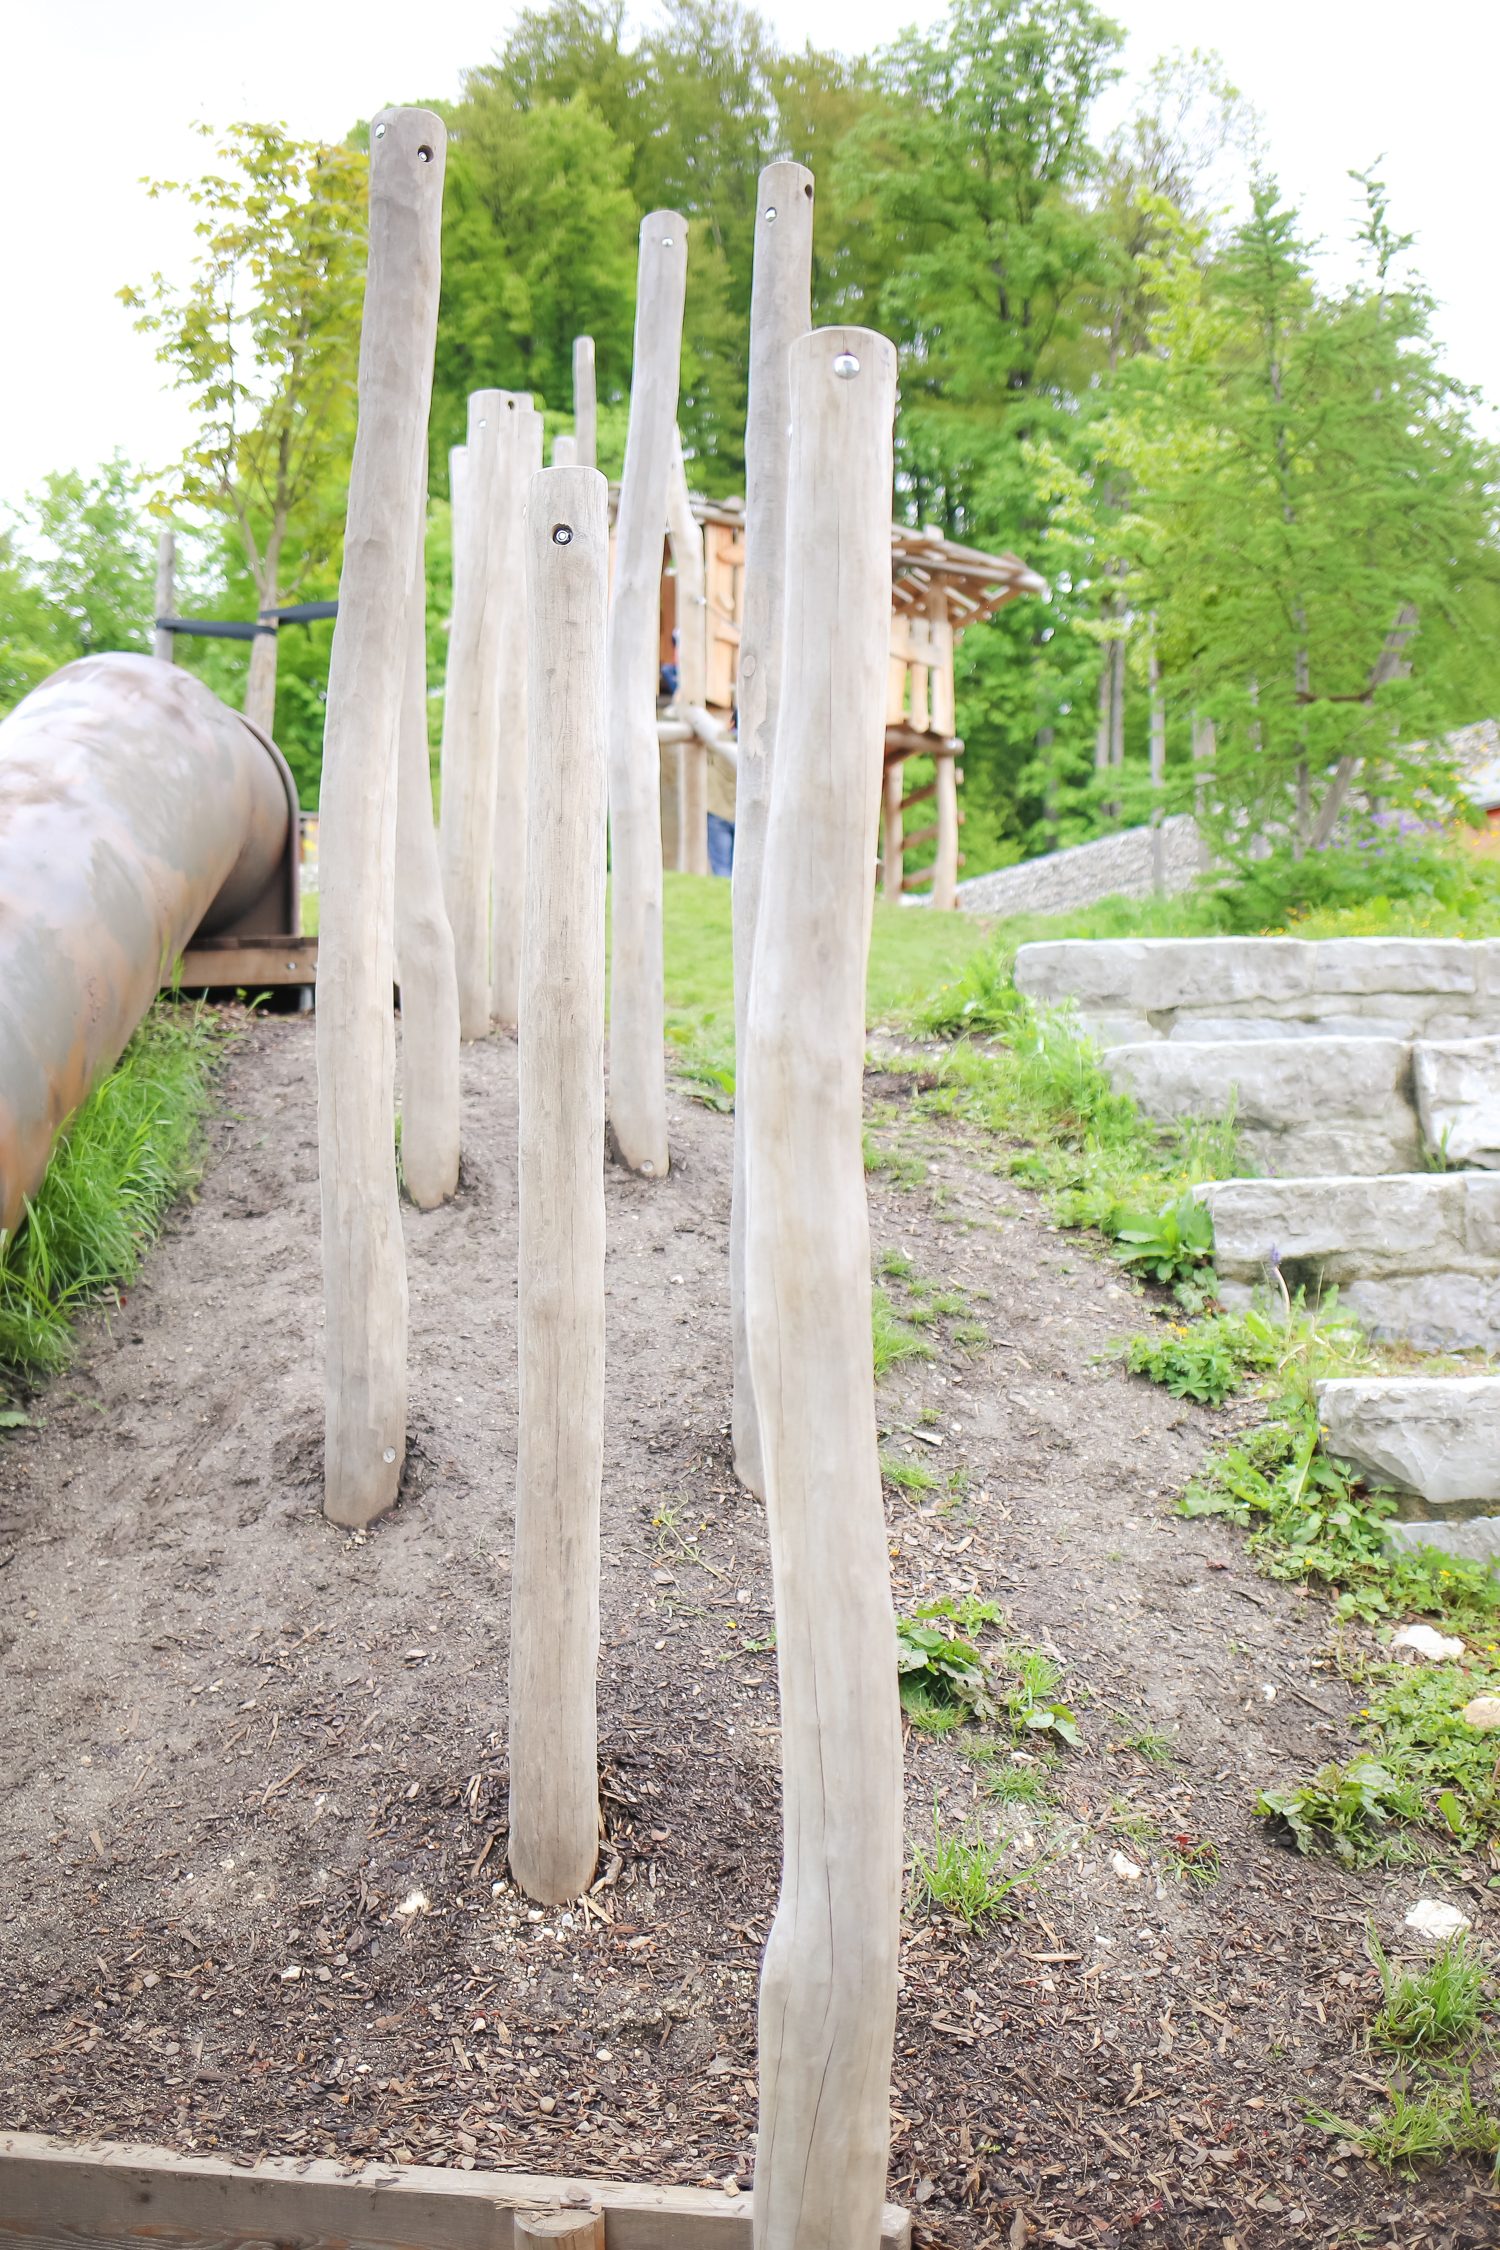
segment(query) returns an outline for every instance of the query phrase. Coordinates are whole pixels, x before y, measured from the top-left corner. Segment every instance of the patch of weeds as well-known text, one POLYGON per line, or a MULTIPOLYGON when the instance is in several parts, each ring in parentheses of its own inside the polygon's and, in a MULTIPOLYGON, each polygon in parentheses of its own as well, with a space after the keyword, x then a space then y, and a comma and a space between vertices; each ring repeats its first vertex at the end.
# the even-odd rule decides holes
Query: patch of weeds
POLYGON ((1212 1218, 1206 1206, 1187 1189, 1174 1199, 1169 1198, 1155 1213, 1125 1210, 1119 1214, 1114 1229, 1117 1258, 1163 1285, 1188 1280, 1212 1264, 1214 1241, 1212 1218))
POLYGON ((1384 2003, 1371 2026, 1371 2036, 1377 2045, 1404 2052, 1432 2052, 1469 2037, 1477 2028, 1487 1978, 1483 1963, 1468 1951, 1462 1931, 1445 1943, 1432 1961, 1417 1971, 1392 1968, 1378 1942, 1373 1923, 1367 1923, 1367 1942, 1382 1982, 1384 2003))
POLYGON ((747 1639, 740 1645, 745 1653, 763 1653, 775 1650, 777 1645, 775 1628, 773 1624, 768 1630, 767 1634, 759 1638, 747 1639))
POLYGON ((935 1427, 940 1419, 936 1410, 930 1407, 923 1407, 919 1412, 917 1419, 920 1424, 925 1427, 935 1427))
POLYGON ((1129 1798, 1112 1798, 1105 1825, 1111 1833, 1129 1838, 1138 1842, 1145 1842, 1155 1838, 1159 1832, 1157 1823, 1129 1798))
POLYGON ((1168 1872, 1178 1879, 1190 1882, 1202 1889, 1207 1889, 1218 1881, 1221 1871, 1220 1857, 1217 1845, 1210 1839, 1196 1839, 1183 1835, 1168 1837, 1165 1841, 1165 1854, 1168 1872))
POLYGON ((982 1840, 976 1827, 974 1841, 942 1833, 935 1816, 933 1846, 930 1858, 919 1849, 913 1849, 913 1873, 919 1888, 933 1904, 961 1918, 970 1928, 1006 1910, 1007 1899, 1024 1877, 1018 1874, 1001 1875, 1001 1854, 982 1840))
POLYGON ((1356 1756, 1343 1766, 1332 1760, 1302 1783, 1257 1794, 1254 1809, 1258 1816, 1285 1822, 1300 1853, 1329 1848, 1348 1866, 1362 1866, 1400 1856, 1399 1836, 1388 1834, 1391 1825, 1413 1821, 1421 1816, 1421 1793, 1372 1757, 1356 1756))
POLYGON ((904 1318, 914 1325, 923 1326, 931 1325, 936 1319, 936 1308, 914 1293, 905 1308, 904 1318))
POLYGON ((229 1035, 225 1021, 203 1006, 185 1006, 162 1000, 147 1013, 112 1070, 99 1081, 74 1115, 19 1226, 0 1242, 0 1361, 26 1373, 46 1373, 63 1364, 72 1346, 72 1318, 84 1305, 131 1281, 168 1205, 195 1185, 201 1173, 204 1117, 210 1105, 213 1067, 229 1035))
POLYGON ((651 1521, 657 1535, 657 1552, 664 1560, 685 1561, 701 1566, 703 1560, 698 1543, 699 1535, 706 1526, 681 1523, 681 1508, 663 1504, 653 1515, 651 1521))
POLYGON ((950 1323, 948 1334, 953 1344, 967 1353, 973 1354, 985 1350, 990 1340, 988 1331, 980 1322, 970 1319, 950 1323))
POLYGON ((1457 2155, 1493 2159, 1500 2150, 1500 2127, 1488 2111, 1475 2105, 1467 2071, 1447 2074, 1429 2070, 1420 2074, 1409 2088, 1398 2083, 1387 2087, 1385 2108, 1370 2110, 1368 2123, 1360 2125, 1324 2112, 1310 2112, 1309 2122, 1326 2133, 1335 2134, 1382 2167, 1415 2177, 1415 2165, 1457 2155))
POLYGON ((933 1296, 931 1306, 934 1313, 948 1319, 965 1314, 967 1310, 967 1301, 963 1293, 950 1289, 933 1296))
POLYGON ((1500 1830, 1500 1803, 1495 1784, 1495 1742, 1464 1720, 1463 1710, 1475 1697, 1494 1695, 1500 1680, 1454 1664, 1381 1667, 1369 1701, 1354 1722, 1382 1763, 1418 1792, 1424 1816, 1435 1829, 1469 1851, 1500 1830))
POLYGON ((1000 1707, 988 1665, 970 1639, 952 1628, 951 1612, 942 1623, 932 1621, 943 1614, 939 1604, 921 1608, 913 1618, 896 1619, 897 1666, 900 1701, 912 1724, 927 1732, 973 1719, 990 1720, 998 1718, 1000 1707))
POLYGON ((902 1189, 920 1186, 926 1179, 926 1163, 921 1156, 904 1151, 879 1145, 868 1128, 863 1135, 864 1168, 867 1173, 884 1172, 890 1176, 892 1184, 902 1189))
POLYGON ((929 1359, 933 1356, 932 1344, 896 1316, 885 1292, 877 1288, 872 1291, 872 1346, 875 1378, 878 1382, 896 1365, 905 1360, 916 1358, 929 1359))
POLYGON ((924 1492, 936 1487, 939 1480, 935 1474, 915 1463, 901 1460, 883 1453, 879 1456, 882 1478, 908 1492, 924 1492))
POLYGON ((883 1277, 903 1280, 913 1276, 916 1270, 912 1260, 903 1253, 892 1248, 887 1248, 880 1253, 877 1262, 877 1270, 883 1277))
POLYGON ((1247 1373, 1265 1371, 1275 1366, 1282 1346, 1273 1327, 1254 1311, 1242 1314, 1220 1314, 1189 1324, 1173 1323, 1162 1332, 1139 1334, 1130 1338, 1125 1353, 1127 1369, 1166 1387, 1171 1395, 1215 1407, 1240 1388, 1247 1373))
POLYGON ((735 1103, 735 1051, 732 1019, 722 1028, 713 1010, 694 1018, 668 1016, 664 1025, 665 1036, 673 1043, 672 1063, 677 1076, 685 1081, 689 1097, 720 1113, 732 1113, 735 1103))
POLYGON ((938 1686, 921 1673, 901 1679, 899 1691, 902 1710, 911 1726, 920 1733, 940 1734, 962 1726, 971 1715, 971 1711, 947 1692, 946 1685, 938 1686))
POLYGON ((963 1741, 954 1746, 975 1766, 980 1787, 986 1795, 1001 1803, 1024 1806, 1040 1812, 1048 1807, 1047 1781, 1051 1766, 1024 1753, 1009 1752, 1003 1759, 993 1743, 963 1741))
MULTIPOLYGON (((1162 1764, 1172 1762, 1175 1757, 1176 1745, 1172 1737, 1161 1733, 1148 1725, 1135 1732, 1123 1731, 1120 1738, 1122 1746, 1134 1751, 1150 1762, 1162 1764)), ((1123 1730, 1128 1730, 1131 1723, 1123 1714, 1115 1713, 1115 1724, 1123 1730)))
POLYGON ((1067 1705, 1054 1699, 1054 1691, 1063 1678, 1063 1668, 1041 1650, 1006 1646, 997 1660, 1014 1679, 1003 1693, 1004 1711, 1014 1733, 1024 1731, 1052 1736, 1069 1747, 1076 1747, 1080 1739, 1074 1714, 1067 1705))

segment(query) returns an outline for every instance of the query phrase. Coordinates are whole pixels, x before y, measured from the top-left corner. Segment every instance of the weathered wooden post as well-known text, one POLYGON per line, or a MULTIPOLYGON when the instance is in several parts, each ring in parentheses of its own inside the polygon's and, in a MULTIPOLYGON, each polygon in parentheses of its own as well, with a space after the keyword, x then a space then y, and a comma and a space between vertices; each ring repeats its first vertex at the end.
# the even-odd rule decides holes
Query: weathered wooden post
POLYGON ((566 433, 559 433, 554 436, 552 447, 551 467, 570 467, 578 465, 576 441, 573 435, 566 433))
POLYGON ((513 412, 507 392, 470 393, 465 458, 453 515, 453 599, 448 649, 440 767, 439 855, 446 904, 454 941, 462 1039, 486 1038, 490 1024, 488 957, 490 875, 504 646, 501 635, 504 601, 504 487, 513 412))
POLYGON ((934 757, 934 789, 937 832, 933 867, 932 906, 936 911, 953 911, 956 906, 959 819, 957 801, 957 777, 954 753, 947 751, 934 757))
POLYGON ((574 438, 576 464, 583 467, 596 467, 596 404, 594 339, 581 335, 573 341, 574 438))
MULTIPOLYGON (((171 528, 163 528, 158 531, 154 603, 154 619, 175 615, 175 534, 171 528)), ((153 636, 153 656, 170 664, 175 661, 175 635, 155 624, 153 636)))
POLYGON ((744 1148, 751 1097, 746 1070, 746 1012, 754 955, 781 688, 789 400, 788 352, 811 327, 810 292, 814 175, 800 164, 785 162, 765 166, 759 175, 754 241, 746 438, 746 536, 737 689, 738 711, 732 911, 736 1070, 730 1254, 731 1327, 733 1362, 732 1437, 735 1473, 752 1492, 764 1498, 765 1486, 746 1331, 745 1282, 746 1197, 744 1148))
MULTIPOLYGON (((449 448, 450 530, 450 611, 456 598, 461 544, 465 534, 461 529, 468 488, 468 456, 466 446, 460 445, 449 448)), ((452 643, 450 615, 450 636, 448 650, 448 663, 451 668, 452 643)))
POLYGON ((889 538, 896 351, 882 336, 841 327, 802 336, 789 351, 792 425, 779 723, 747 1026, 747 1321, 773 1562, 782 1729, 783 1861, 781 1892, 763 1963, 759 2019, 759 2114, 753 2231, 757 2250, 872 2249, 878 2240, 888 2149, 889 2073, 896 2008, 901 1862, 900 1726, 872 1372, 870 1251, 862 1147, 865 974, 874 894, 869 872, 880 797, 891 573, 889 538))
POLYGON ((395 865, 395 945, 401 1001, 402 1083, 401 1166, 406 1192, 420 1209, 432 1209, 456 1192, 460 1150, 459 1012, 453 941, 443 897, 432 808, 427 721, 425 579, 420 561, 412 588, 399 736, 395 865))
POLYGON ((527 512, 528 638, 528 858, 519 1049, 519 1421, 510 1671, 510 1865, 525 1892, 546 1903, 576 1897, 592 1875, 597 1853, 596 1672, 599 1642, 599 1513, 603 1443, 604 1303, 603 1087, 606 779, 603 657, 608 563, 607 489, 598 471, 573 467, 537 472, 530 482, 527 512))
POLYGON ((362 1525, 395 1500, 405 1451, 407 1294, 393 1145, 394 1057, 392 989, 398 731, 408 656, 409 604, 421 567, 421 508, 438 298, 445 131, 436 114, 404 106, 380 112, 371 124, 368 255, 358 380, 358 422, 351 468, 338 616, 331 653, 320 801, 320 947, 316 1045, 325 1325, 325 1510, 336 1522, 362 1525))
POLYGON ((528 394, 510 394, 512 402, 508 460, 502 486, 507 525, 500 632, 502 649, 495 799, 492 830, 490 935, 490 1014, 504 1028, 515 1027, 518 1017, 527 842, 527 629, 524 516, 531 477, 542 468, 542 419, 528 394))
POLYGON ((641 222, 630 412, 617 521, 607 640, 607 702, 611 902, 610 1115, 616 1151, 622 1163, 638 1175, 663 1177, 668 1169, 663 1031, 662 888, 658 745, 656 727, 661 554, 677 396, 686 268, 686 221, 675 211, 655 211, 641 222))
MULTIPOLYGON (((707 689, 707 645, 703 533, 692 512, 679 431, 674 426, 667 503, 667 528, 674 563, 678 675, 677 706, 685 712, 704 707, 707 689)), ((707 876, 709 870, 707 842, 708 750, 696 735, 677 744, 678 871, 707 876)))
POLYGON ((904 874, 903 803, 904 780, 902 761, 894 760, 884 771, 883 786, 882 890, 886 902, 899 905, 903 894, 904 874))

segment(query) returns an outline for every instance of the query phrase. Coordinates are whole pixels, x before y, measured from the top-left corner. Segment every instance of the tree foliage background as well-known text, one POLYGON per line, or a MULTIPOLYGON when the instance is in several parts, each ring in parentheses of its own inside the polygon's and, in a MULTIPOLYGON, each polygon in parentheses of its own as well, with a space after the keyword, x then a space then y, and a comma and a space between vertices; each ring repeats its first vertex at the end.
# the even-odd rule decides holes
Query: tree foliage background
MULTIPOLYGON (((691 222, 680 417, 693 483, 717 497, 742 491, 751 255, 759 168, 788 155, 815 170, 814 318, 877 325, 897 341, 902 367, 893 512, 977 546, 1015 550, 1049 579, 1051 599, 1019 601, 959 643, 967 873, 1197 802, 1227 854, 1273 851, 1310 865, 1328 839, 1357 844, 1397 818, 1429 818, 1448 785, 1438 744, 1445 730, 1500 711, 1497 460, 1475 434, 1474 399, 1443 369, 1425 293, 1366 150, 1351 149, 1351 221, 1365 264, 1356 286, 1330 293, 1265 161, 1256 120, 1211 55, 1164 56, 1107 143, 1095 131, 1098 97, 1116 80, 1123 32, 1092 0, 952 0, 937 25, 865 58, 783 49, 742 0, 665 0, 640 24, 615 0, 554 0, 522 11, 504 45, 443 109, 450 136, 431 441, 432 682, 441 684, 448 448, 462 437, 466 393, 488 385, 531 391, 552 431, 570 425, 572 337, 596 339, 602 466, 618 471, 628 402, 637 230, 646 210, 673 206, 691 222), (1154 691, 1166 735, 1164 789, 1148 787, 1147 740, 1154 691), (1121 687, 1117 720, 1099 715, 1112 665, 1121 687), (1212 776, 1192 752, 1213 725, 1212 776)), ((146 645, 152 540, 141 492, 189 528, 189 590, 207 614, 249 616, 265 597, 264 499, 236 513, 233 495, 313 421, 282 384, 243 387, 232 444, 209 458, 224 415, 176 473, 140 485, 126 463, 52 478, 0 542, 0 704, 84 648, 146 645)), ((365 139, 301 155, 271 127, 245 127, 227 142, 260 165, 262 197, 226 207, 221 175, 193 189, 249 279, 260 255, 266 308, 238 305, 250 338, 260 316, 289 367, 301 268, 267 261, 271 222, 327 259, 320 363, 337 372, 357 291, 359 223, 319 230, 318 194, 347 196, 365 139)), ((350 421, 336 381, 316 430, 327 456, 285 517, 299 595, 334 591, 350 421)), ((314 801, 329 631, 282 633, 275 729, 314 801)), ((235 324, 178 321, 178 362, 197 336, 212 408, 235 324)), ((189 642, 183 653, 228 695, 242 692, 243 649, 189 642)), ((221 302, 162 287, 146 310, 221 302)))

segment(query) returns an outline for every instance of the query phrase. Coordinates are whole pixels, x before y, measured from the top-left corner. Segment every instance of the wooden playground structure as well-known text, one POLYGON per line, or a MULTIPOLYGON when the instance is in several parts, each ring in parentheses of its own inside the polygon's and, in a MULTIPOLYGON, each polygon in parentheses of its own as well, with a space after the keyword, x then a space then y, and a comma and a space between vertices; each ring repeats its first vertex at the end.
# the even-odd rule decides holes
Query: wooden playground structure
MULTIPOLYGON (((890 531, 892 580, 880 852, 876 875, 884 898, 893 901, 930 885, 934 908, 952 910, 963 856, 959 844, 962 741, 955 731, 954 649, 966 626, 980 624, 1018 596, 1044 594, 1045 581, 1012 553, 989 554, 952 541, 930 526, 918 531, 893 523, 890 531), (903 768, 912 757, 933 760, 934 777, 908 793, 903 768), (936 847, 932 863, 908 874, 904 854, 929 841, 936 847), (904 824, 915 806, 933 801, 932 823, 913 830, 904 824)), ((702 537, 705 709, 718 730, 715 737, 686 718, 683 694, 662 703, 658 724, 664 862, 686 872, 707 872, 706 846, 700 833, 702 790, 685 777, 689 761, 718 758, 732 769, 745 558, 745 504, 689 494, 692 517, 702 537)), ((674 664, 681 650, 676 562, 670 538, 663 557, 659 663, 674 664)))

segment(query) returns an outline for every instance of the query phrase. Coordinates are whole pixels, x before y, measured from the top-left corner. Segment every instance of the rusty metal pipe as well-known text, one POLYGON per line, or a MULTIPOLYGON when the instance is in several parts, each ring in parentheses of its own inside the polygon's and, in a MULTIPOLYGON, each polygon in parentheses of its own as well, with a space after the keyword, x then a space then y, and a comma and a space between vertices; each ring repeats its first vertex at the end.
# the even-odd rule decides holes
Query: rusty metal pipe
POLYGON ((153 657, 115 654, 70 663, 34 689, 0 724, 0 1227, 12 1230, 41 1180, 54 1139, 101 1073, 114 1064, 169 969, 194 933, 295 929, 296 799, 285 764, 269 741, 190 674, 153 657))

